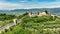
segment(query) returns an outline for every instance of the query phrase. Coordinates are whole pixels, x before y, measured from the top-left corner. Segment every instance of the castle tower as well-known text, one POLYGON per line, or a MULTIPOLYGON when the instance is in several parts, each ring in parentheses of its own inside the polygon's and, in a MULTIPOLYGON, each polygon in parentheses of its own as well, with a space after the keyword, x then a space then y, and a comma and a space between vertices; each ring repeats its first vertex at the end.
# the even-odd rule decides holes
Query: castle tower
POLYGON ((49 13, 45 10, 43 10, 39 12, 38 16, 43 16, 48 14, 49 13))
POLYGON ((17 26, 17 19, 15 19, 13 21, 15 26, 16 24, 17 26))

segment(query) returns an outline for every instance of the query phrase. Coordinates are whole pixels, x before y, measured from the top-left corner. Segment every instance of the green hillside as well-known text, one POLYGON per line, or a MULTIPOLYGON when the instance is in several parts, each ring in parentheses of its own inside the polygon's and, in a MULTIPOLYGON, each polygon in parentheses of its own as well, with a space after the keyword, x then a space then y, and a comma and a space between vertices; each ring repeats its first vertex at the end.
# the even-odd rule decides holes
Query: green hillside
POLYGON ((60 30, 56 29, 59 28, 60 28, 60 19, 59 18, 55 16, 54 18, 51 16, 45 16, 35 17, 31 17, 27 16, 23 19, 21 20, 23 21, 15 26, 13 26, 9 29, 7 30, 6 28, 5 32, 0 33, 3 34, 59 34, 60 32, 60 30))
POLYGON ((14 15, 10 15, 4 14, 0 14, 0 27, 5 26, 7 24, 11 23, 14 18, 16 18, 16 16, 14 15))

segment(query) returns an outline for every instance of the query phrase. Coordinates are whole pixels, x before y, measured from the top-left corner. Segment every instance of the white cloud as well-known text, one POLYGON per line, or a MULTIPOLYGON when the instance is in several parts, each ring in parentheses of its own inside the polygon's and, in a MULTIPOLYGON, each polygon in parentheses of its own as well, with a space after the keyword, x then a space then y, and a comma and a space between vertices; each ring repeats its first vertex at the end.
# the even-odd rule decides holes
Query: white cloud
POLYGON ((14 3, 4 2, 0 2, 0 9, 24 9, 28 8, 26 9, 35 8, 55 8, 60 7, 60 2, 46 2, 34 3, 14 3))
POLYGON ((0 2, 0 9, 13 9, 18 8, 22 6, 21 4, 13 3, 4 2, 0 2))
POLYGON ((18 2, 29 2, 26 0, 21 0, 18 2))

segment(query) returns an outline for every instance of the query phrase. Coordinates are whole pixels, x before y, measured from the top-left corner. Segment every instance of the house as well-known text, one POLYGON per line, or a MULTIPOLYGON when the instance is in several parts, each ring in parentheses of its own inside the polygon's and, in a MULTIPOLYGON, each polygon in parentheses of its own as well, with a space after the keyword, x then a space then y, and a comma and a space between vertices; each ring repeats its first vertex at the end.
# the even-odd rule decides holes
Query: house
POLYGON ((45 10, 43 10, 37 13, 33 12, 31 12, 29 14, 30 17, 41 16, 47 16, 48 14, 49 13, 45 10))

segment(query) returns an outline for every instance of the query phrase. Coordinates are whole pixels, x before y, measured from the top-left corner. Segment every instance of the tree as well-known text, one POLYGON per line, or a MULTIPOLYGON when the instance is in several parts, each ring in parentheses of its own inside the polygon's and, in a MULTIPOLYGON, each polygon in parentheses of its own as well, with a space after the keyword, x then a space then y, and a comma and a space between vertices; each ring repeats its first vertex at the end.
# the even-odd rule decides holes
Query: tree
POLYGON ((23 14, 23 16, 28 15, 28 12, 27 12, 23 14))
POLYGON ((48 14, 47 10, 45 10, 46 14, 48 14))
POLYGON ((5 28, 5 32, 8 32, 7 28, 6 30, 5 28))

